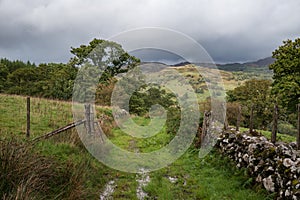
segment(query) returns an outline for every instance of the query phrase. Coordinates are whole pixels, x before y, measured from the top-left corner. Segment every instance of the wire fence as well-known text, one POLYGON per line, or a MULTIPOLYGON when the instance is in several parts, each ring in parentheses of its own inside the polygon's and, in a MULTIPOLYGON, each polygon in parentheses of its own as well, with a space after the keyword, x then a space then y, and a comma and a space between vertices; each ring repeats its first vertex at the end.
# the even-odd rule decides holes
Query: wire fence
MULTIPOLYGON (((41 135, 58 128, 64 126, 69 123, 73 121, 72 110, 72 106, 71 102, 65 102, 53 100, 48 100, 37 98, 30 98, 30 135, 33 137, 41 135)), ((27 98, 25 97, 0 94, 0 134, 15 134, 26 135, 27 129, 27 98)))
MULTIPOLYGON (((47 100, 39 98, 30 98, 30 130, 28 130, 28 126, 27 122, 28 116, 28 98, 26 97, 10 95, 0 94, 0 135, 7 134, 13 135, 16 134, 25 135, 30 133, 31 137, 36 137, 57 129, 66 125, 73 122, 72 106, 71 102, 52 100, 47 100)), ((235 113, 236 119, 236 130, 238 130, 242 120, 250 120, 249 132, 252 132, 255 128, 252 123, 253 117, 253 112, 249 113, 251 114, 249 119, 242 116, 241 109, 239 106, 235 113)), ((279 117, 277 112, 277 114, 273 114, 272 142, 276 143, 276 135, 278 131, 278 126, 277 122, 279 117)), ((300 130, 299 126, 300 122, 300 103, 297 108, 296 114, 298 117, 298 125, 295 137, 295 141, 300 149, 300 130)), ((275 109, 273 112, 277 110, 275 109)), ((229 125, 225 125, 225 127, 229 125)))

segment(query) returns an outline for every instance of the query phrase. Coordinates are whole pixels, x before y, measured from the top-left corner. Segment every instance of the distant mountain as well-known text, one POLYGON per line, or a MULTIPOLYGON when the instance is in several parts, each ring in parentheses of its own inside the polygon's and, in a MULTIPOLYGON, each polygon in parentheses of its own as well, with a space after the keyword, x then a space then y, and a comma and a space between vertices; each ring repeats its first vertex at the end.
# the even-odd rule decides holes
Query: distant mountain
POLYGON ((140 64, 142 65, 151 64, 164 65, 168 65, 162 62, 142 62, 140 64))
POLYGON ((273 63, 274 63, 275 59, 271 57, 267 57, 267 58, 260 59, 256 61, 241 63, 237 63, 221 64, 217 64, 217 67, 222 70, 229 71, 242 71, 246 72, 261 71, 265 73, 271 73, 271 71, 268 66, 273 63))
MULTIPOLYGON (((203 63, 194 63, 197 65, 205 67, 212 67, 217 66, 218 68, 218 69, 226 71, 243 71, 248 72, 253 71, 257 71, 272 72, 267 67, 275 61, 275 59, 271 57, 267 57, 267 58, 260 59, 256 61, 247 62, 243 63, 235 63, 219 64, 203 63)), ((186 62, 182 62, 171 66, 173 66, 178 67, 187 65, 192 63, 186 62)))
POLYGON ((266 57, 268 58, 261 59, 257 61, 252 62, 248 62, 244 63, 244 65, 255 66, 268 66, 273 63, 274 63, 275 59, 271 57, 266 57))
POLYGON ((189 62, 182 62, 172 65, 173 66, 178 67, 188 65, 192 63, 189 62))
MULTIPOLYGON (((233 63, 219 64, 215 64, 218 68, 227 71, 243 71, 248 70, 252 67, 253 68, 260 68, 260 67, 264 68, 268 68, 269 65, 273 63, 274 63, 275 59, 271 57, 267 57, 267 58, 260 59, 256 61, 247 62, 243 63, 233 63)), ((186 62, 182 62, 178 63, 171 66, 178 67, 179 67, 191 64, 192 63, 186 62)), ((196 63, 196 65, 204 66, 205 67, 209 67, 214 66, 214 64, 208 63, 196 63)))

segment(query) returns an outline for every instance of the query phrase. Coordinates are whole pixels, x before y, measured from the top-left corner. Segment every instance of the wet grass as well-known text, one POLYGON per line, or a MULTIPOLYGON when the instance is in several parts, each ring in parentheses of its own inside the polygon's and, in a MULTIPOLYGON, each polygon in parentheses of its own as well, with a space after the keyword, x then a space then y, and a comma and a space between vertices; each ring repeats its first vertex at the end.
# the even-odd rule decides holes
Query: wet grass
MULTIPOLYGON (((296 142, 296 137, 289 135, 285 134, 277 133, 277 137, 276 137, 277 139, 276 140, 278 141, 290 143, 291 142, 296 142)), ((269 140, 271 140, 272 131, 271 133, 271 131, 259 130, 255 130, 260 133, 264 136, 269 140)), ((247 131, 249 131, 249 128, 240 127, 240 131, 242 132, 247 131)))
MULTIPOLYGON (((233 163, 230 160, 223 157, 215 150, 202 159, 198 158, 198 150, 191 147, 188 151, 172 164, 159 170, 151 172, 149 174, 151 180, 149 184, 143 188, 148 195, 147 199, 240 199, 242 200, 247 199, 251 200, 264 199, 273 199, 262 189, 258 188, 254 189, 252 185, 252 181, 251 177, 248 177, 246 172, 242 170, 237 170, 233 163), (177 180, 172 183, 169 179, 169 177, 175 178, 177 180)), ((125 149, 131 150, 133 144, 135 145, 134 148, 139 149, 139 152, 149 152, 163 144, 169 142, 170 138, 163 130, 154 137, 148 138, 145 140, 139 139, 135 139, 127 135, 125 136, 120 129, 117 128, 113 130, 112 142, 125 149)), ((116 188, 116 193, 119 194, 123 192, 118 189, 123 188, 122 183, 124 182, 117 181, 116 184, 119 184, 119 188, 116 188)), ((134 119, 141 124, 149 122, 138 117, 134 119)), ((136 184, 135 180, 131 179, 125 182, 128 185, 136 184)))

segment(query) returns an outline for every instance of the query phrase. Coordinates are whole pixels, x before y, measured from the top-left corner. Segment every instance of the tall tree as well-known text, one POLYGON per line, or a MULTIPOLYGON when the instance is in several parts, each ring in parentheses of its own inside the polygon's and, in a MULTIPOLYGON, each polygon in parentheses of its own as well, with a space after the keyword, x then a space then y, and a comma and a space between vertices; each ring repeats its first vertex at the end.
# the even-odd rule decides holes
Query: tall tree
POLYGON ((130 55, 123 49, 121 45, 115 42, 99 39, 94 39, 87 45, 82 45, 77 48, 71 47, 71 53, 75 56, 71 58, 69 64, 78 67, 82 70, 78 74, 76 78, 76 84, 74 85, 74 89, 73 96, 77 101, 81 101, 85 102, 94 100, 94 96, 96 92, 95 86, 102 84, 107 84, 111 83, 113 77, 119 74, 125 73, 130 69, 135 68, 140 61, 139 59, 135 57, 130 55), (101 77, 98 76, 101 74, 101 77))
POLYGON ((135 57, 130 55, 123 49, 121 45, 115 42, 99 39, 94 39, 87 45, 82 45, 77 48, 71 47, 71 53, 75 56, 70 60, 70 64, 77 66, 87 63, 94 65, 99 67, 102 73, 101 81, 106 81, 117 74, 127 72, 131 68, 136 67, 134 66, 141 61, 135 57))
POLYGON ((289 111, 287 112, 292 112, 296 110, 296 106, 300 99, 300 38, 293 40, 289 40, 283 41, 283 45, 281 46, 273 52, 273 57, 277 60, 268 67, 273 70, 274 74, 273 78, 274 80, 273 84, 272 93, 276 95, 278 100, 282 107, 284 107, 289 111))

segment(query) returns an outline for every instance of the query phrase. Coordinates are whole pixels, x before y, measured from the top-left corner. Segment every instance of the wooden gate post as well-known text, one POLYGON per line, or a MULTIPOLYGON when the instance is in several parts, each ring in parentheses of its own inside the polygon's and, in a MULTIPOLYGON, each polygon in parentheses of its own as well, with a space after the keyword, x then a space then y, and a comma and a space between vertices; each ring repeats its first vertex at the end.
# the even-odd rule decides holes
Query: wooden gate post
POLYGON ((298 118, 297 129, 298 129, 297 134, 297 149, 300 150, 300 104, 298 104, 297 107, 298 114, 298 118))
POLYGON ((28 97, 26 98, 27 106, 27 122, 26 137, 28 137, 29 139, 30 135, 30 97, 28 97))
POLYGON ((94 122, 94 117, 93 106, 92 108, 91 104, 85 104, 85 117, 86 119, 85 126, 88 134, 93 135, 94 135, 95 131, 94 122))
POLYGON ((202 129, 201 142, 203 145, 204 139, 206 136, 208 132, 209 124, 210 126, 209 122, 210 124, 211 111, 205 111, 204 114, 202 129))
POLYGON ((253 132, 253 112, 254 106, 252 102, 251 104, 251 109, 250 116, 249 131, 251 135, 253 132))
POLYGON ((90 112, 90 104, 86 104, 84 105, 85 107, 85 120, 86 118, 85 125, 86 129, 88 134, 91 134, 91 127, 90 112))
POLYGON ((90 123, 91 131, 91 135, 95 135, 95 123, 94 118, 95 116, 93 104, 92 107, 90 104, 90 123))
POLYGON ((238 106, 237 118, 236 127, 236 131, 239 131, 240 124, 241 118, 241 105, 238 106))
POLYGON ((273 119, 272 134, 271 139, 271 141, 274 145, 276 142, 276 137, 278 129, 278 104, 276 103, 274 104, 273 119))
POLYGON ((224 128, 222 129, 227 130, 228 130, 229 126, 228 119, 226 115, 224 122, 224 128))

